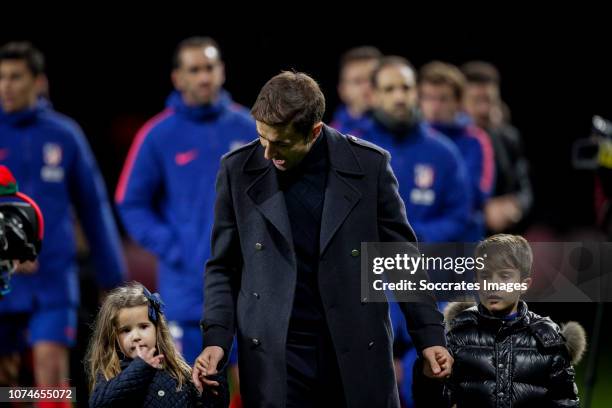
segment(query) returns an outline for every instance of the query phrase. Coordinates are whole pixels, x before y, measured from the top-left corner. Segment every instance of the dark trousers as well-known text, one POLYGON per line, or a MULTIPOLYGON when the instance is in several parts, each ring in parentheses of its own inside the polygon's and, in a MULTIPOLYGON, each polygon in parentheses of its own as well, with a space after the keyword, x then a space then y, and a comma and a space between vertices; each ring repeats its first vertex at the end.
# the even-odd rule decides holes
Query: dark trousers
POLYGON ((326 328, 321 330, 302 330, 290 329, 287 341, 287 408, 311 408, 332 407, 336 408, 347 407, 344 398, 344 391, 332 342, 326 328))

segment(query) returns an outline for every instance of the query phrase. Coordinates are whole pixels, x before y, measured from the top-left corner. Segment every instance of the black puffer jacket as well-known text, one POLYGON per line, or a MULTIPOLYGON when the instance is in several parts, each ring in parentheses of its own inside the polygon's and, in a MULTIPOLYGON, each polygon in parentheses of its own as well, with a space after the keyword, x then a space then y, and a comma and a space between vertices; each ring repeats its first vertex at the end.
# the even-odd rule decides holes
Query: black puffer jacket
POLYGON ((520 301, 518 311, 518 315, 514 320, 507 321, 494 317, 481 305, 473 306, 462 311, 454 317, 447 313, 449 328, 447 335, 448 347, 455 359, 452 378, 448 383, 452 401, 459 407, 539 407, 575 407, 579 405, 571 358, 563 335, 559 326, 547 317, 542 317, 528 310, 526 303, 520 301))
POLYGON ((180 391, 176 390, 177 382, 166 371, 156 369, 138 357, 133 360, 122 360, 121 365, 122 371, 115 377, 107 381, 100 375, 89 400, 89 406, 98 408, 107 407, 197 407, 216 408, 227 407, 229 403, 229 394, 226 383, 221 377, 213 379, 220 383, 219 396, 215 396, 208 390, 200 396, 191 382, 183 386, 180 391))
POLYGON ((549 319, 528 311, 526 303, 520 302, 518 317, 509 323, 493 317, 481 306, 476 307, 473 303, 450 303, 445 311, 448 346, 455 359, 452 377, 444 383, 429 379, 422 374, 422 359, 415 363, 413 377, 413 396, 416 408, 446 408, 455 404, 459 407, 578 407, 577 391, 574 381, 574 371, 571 365, 579 362, 586 348, 586 335, 581 325, 575 322, 568 322, 560 328, 549 319))

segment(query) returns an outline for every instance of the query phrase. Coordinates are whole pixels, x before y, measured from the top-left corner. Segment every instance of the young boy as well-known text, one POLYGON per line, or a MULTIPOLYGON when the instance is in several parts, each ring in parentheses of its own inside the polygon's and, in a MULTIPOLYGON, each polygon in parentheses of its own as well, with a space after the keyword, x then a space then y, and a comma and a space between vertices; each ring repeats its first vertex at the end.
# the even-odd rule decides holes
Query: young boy
MULTIPOLYGON (((483 269, 476 272, 476 279, 480 285, 478 306, 468 303, 451 303, 445 310, 448 348, 454 358, 453 373, 444 386, 444 401, 438 401, 439 405, 466 407, 545 407, 549 406, 578 407, 579 403, 572 364, 576 364, 584 351, 586 342, 583 328, 576 322, 567 323, 562 329, 547 317, 542 317, 528 310, 527 304, 519 298, 531 284, 531 275, 533 256, 530 246, 524 238, 515 235, 499 234, 486 239, 479 244, 476 250, 476 258, 486 255, 483 269), (485 280, 488 285, 511 286, 520 290, 495 290, 490 287, 485 290, 485 280)), ((422 381, 426 381, 421 377, 420 384, 415 384, 415 390, 420 389, 418 401, 431 408, 436 387, 423 387, 422 381)))

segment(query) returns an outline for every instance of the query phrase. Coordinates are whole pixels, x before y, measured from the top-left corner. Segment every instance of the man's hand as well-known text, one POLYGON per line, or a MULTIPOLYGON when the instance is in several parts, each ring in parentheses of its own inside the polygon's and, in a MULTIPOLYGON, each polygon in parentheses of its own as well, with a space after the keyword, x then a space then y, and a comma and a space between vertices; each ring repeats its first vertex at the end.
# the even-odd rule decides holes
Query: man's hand
POLYGON ((510 227, 520 221, 522 213, 519 203, 516 197, 512 195, 504 195, 504 196, 492 198, 486 202, 484 210, 485 220, 488 228, 495 232, 500 232, 510 227))
POLYGON ((439 346, 431 346, 423 350, 422 353, 424 361, 423 366, 423 372, 428 378, 441 379, 449 377, 452 371, 452 367, 454 360, 446 348, 439 346))
POLYGON ((220 386, 218 382, 207 379, 206 376, 217 374, 217 366, 224 356, 224 350, 218 346, 210 346, 205 348, 196 360, 192 372, 192 379, 199 392, 202 392, 204 386, 209 387, 213 387, 220 386))
POLYGON ((162 364, 164 357, 162 353, 156 356, 154 355, 156 350, 155 348, 145 348, 137 347, 136 349, 139 357, 154 368, 161 369, 163 368, 162 364))
POLYGON ((15 268, 15 273, 29 274, 33 274, 37 272, 39 267, 38 261, 30 262, 32 261, 19 262, 21 261, 15 261, 16 269, 15 268))

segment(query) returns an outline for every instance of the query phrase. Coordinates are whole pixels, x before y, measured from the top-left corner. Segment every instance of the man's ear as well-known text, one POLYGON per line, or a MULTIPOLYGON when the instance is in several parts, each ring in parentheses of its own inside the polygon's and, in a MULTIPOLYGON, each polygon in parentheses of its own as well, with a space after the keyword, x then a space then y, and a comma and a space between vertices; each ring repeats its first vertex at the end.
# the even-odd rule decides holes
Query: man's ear
POLYGON ((48 98, 49 96, 49 88, 48 77, 43 73, 36 76, 35 79, 36 94, 43 97, 48 98))
POLYGON ((319 122, 314 125, 313 126, 311 133, 313 142, 318 138, 321 133, 323 125, 323 122, 319 122))
POLYGON ((171 73, 171 81, 175 89, 179 90, 180 91, 181 90, 180 77, 179 79, 180 73, 179 75, 178 69, 174 69, 171 73))

